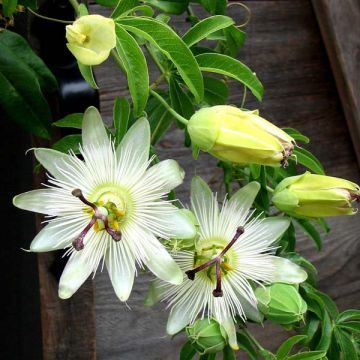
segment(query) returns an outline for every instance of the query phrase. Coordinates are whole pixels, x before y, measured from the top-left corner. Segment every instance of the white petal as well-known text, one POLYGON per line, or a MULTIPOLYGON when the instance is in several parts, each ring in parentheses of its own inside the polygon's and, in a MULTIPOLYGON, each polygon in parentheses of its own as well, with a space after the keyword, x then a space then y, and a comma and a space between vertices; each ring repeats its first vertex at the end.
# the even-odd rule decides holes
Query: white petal
POLYGON ((191 239, 195 237, 196 233, 196 229, 194 223, 184 210, 187 209, 177 209, 174 205, 173 207, 174 211, 170 213, 161 214, 160 212, 157 217, 167 228, 169 233, 172 238, 187 239, 191 239))
POLYGON ((149 168, 146 172, 145 177, 145 182, 148 179, 156 179, 158 184, 163 189, 161 189, 163 193, 167 193, 182 183, 185 175, 184 171, 175 160, 168 159, 160 162, 149 168))
MULTIPOLYGON (((150 141, 150 126, 148 120, 145 118, 141 118, 137 120, 127 132, 116 150, 117 158, 120 160, 131 155, 132 159, 135 161, 137 166, 141 166, 147 163, 149 157, 150 141)), ((136 164, 131 164, 134 166, 136 164)))
POLYGON ((177 285, 181 284, 183 280, 183 275, 179 267, 160 242, 154 238, 155 242, 151 237, 152 235, 148 234, 149 242, 153 242, 151 251, 147 251, 147 258, 144 258, 143 261, 148 268, 152 272, 159 278, 163 280, 172 284, 177 285))
POLYGON ((221 320, 220 324, 224 329, 228 337, 228 341, 230 346, 233 350, 238 350, 239 348, 238 344, 237 343, 236 330, 234 322, 235 321, 231 318, 233 317, 226 317, 221 320))
POLYGON ((71 167, 71 157, 66 154, 52 149, 44 148, 38 148, 34 150, 34 152, 36 158, 47 171, 53 176, 58 179, 63 180, 68 180, 59 170, 59 168, 63 168, 71 167))
POLYGON ((269 245, 273 243, 281 237, 288 228, 290 224, 290 219, 286 217, 274 217, 270 218, 267 218, 262 221, 260 226, 263 234, 262 236, 262 240, 263 244, 265 244, 269 245))
POLYGON ((278 282, 291 284, 295 284, 304 282, 307 278, 307 274, 305 270, 304 270, 299 266, 287 259, 279 257, 273 256, 272 260, 275 267, 275 272, 272 279, 272 282, 278 282))
POLYGON ((110 279, 116 294, 118 298, 122 301, 126 301, 129 297, 133 286, 135 271, 135 261, 131 254, 128 250, 123 242, 117 242, 111 241, 108 251, 105 258, 106 266, 108 270, 110 279))
POLYGON ((61 299, 68 299, 76 292, 89 276, 93 270, 90 262, 86 261, 83 251, 80 251, 73 254, 68 261, 62 274, 60 279, 59 286, 58 294, 61 299))
POLYGON ((82 125, 82 141, 83 147, 99 145, 109 145, 109 139, 107 135, 105 127, 99 112, 95 107, 91 106, 85 111, 83 120, 82 125))
POLYGON ((238 294, 238 298, 240 302, 243 309, 245 315, 247 319, 260 323, 263 321, 264 317, 259 311, 256 306, 255 306, 244 297, 238 294))
POLYGON ((71 244, 71 242, 74 238, 80 234, 81 230, 85 227, 88 221, 86 218, 85 220, 70 224, 65 222, 61 223, 57 222, 52 222, 46 225, 36 236, 33 240, 30 246, 30 250, 34 252, 44 252, 62 249, 71 244))
POLYGON ((38 190, 34 190, 17 195, 13 199, 13 205, 21 209, 49 215, 57 215, 58 212, 54 208, 54 204, 55 198, 53 189, 40 189, 38 190))
POLYGON ((166 329, 168 334, 170 335, 174 335, 180 331, 190 323, 191 319, 190 313, 189 311, 185 311, 186 309, 186 304, 183 306, 179 305, 175 305, 171 310, 169 316, 166 329))
POLYGON ((237 207, 241 208, 241 212, 240 216, 246 216, 248 213, 260 189, 260 185, 259 183, 254 181, 246 185, 240 189, 234 194, 232 196, 230 200, 229 201, 229 205, 233 205, 231 204, 237 203, 237 207))

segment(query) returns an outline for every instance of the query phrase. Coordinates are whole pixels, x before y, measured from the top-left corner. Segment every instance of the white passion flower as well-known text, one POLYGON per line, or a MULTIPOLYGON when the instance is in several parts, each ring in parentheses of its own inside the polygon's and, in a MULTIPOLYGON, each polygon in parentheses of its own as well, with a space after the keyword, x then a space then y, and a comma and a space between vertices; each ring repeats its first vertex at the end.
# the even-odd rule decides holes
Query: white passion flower
POLYGON ((196 177, 192 180, 191 193, 191 205, 199 226, 199 237, 195 242, 193 251, 184 250, 177 252, 174 257, 185 275, 183 283, 177 286, 163 283, 157 285, 160 297, 167 301, 171 309, 167 325, 167 332, 171 335, 175 334, 189 324, 193 324, 198 317, 205 317, 212 318, 219 322, 226 332, 230 346, 234 349, 238 349, 234 320, 235 316, 239 315, 244 321, 248 318, 257 321, 261 321, 261 316, 257 309, 257 301, 252 286, 276 282, 291 283, 300 283, 307 279, 307 273, 298 266, 285 258, 277 257, 273 255, 275 249, 274 242, 285 232, 289 225, 289 219, 282 217, 261 219, 257 217, 250 219, 252 214, 249 210, 261 186, 256 182, 250 183, 235 193, 229 201, 224 201, 220 210, 216 198, 202 178, 196 177))
POLYGON ((117 149, 109 139, 98 110, 92 107, 85 112, 82 127, 82 161, 72 153, 66 154, 49 149, 35 149, 35 155, 37 159, 51 175, 46 188, 27 192, 16 196, 13 201, 14 205, 20 208, 48 215, 47 224, 31 242, 30 251, 41 252, 67 248, 70 256, 59 282, 59 297, 65 299, 71 297, 91 274, 95 273, 100 263, 106 264, 112 284, 120 301, 126 301, 130 295, 136 271, 136 263, 142 268, 144 264, 159 278, 173 284, 180 284, 183 280, 183 276, 178 266, 157 238, 192 238, 196 231, 192 223, 174 206, 164 198, 174 188, 183 182, 184 172, 174 160, 165 160, 149 168, 150 128, 147 119, 143 118, 136 121, 126 134, 117 149))

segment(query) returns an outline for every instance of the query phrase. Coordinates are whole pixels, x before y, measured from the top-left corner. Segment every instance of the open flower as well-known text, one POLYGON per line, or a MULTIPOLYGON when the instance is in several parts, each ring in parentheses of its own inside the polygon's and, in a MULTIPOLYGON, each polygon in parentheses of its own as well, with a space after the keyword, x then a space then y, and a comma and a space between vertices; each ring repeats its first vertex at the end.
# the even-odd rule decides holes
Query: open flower
POLYGON ((295 143, 294 139, 279 128, 260 116, 257 110, 253 111, 244 111, 233 106, 225 105, 216 106, 203 108, 196 112, 190 119, 187 128, 192 141, 195 144, 202 150, 208 152, 214 156, 222 160, 243 164, 257 164, 277 167, 287 165, 287 160, 292 153, 295 143))
POLYGON ((103 258, 116 294, 123 301, 127 300, 131 291, 136 270, 135 263, 141 266, 146 265, 157 277, 174 284, 180 284, 183 279, 180 269, 156 237, 167 238, 189 238, 195 236, 195 228, 185 215, 163 197, 181 183, 185 174, 174 160, 165 160, 149 168, 150 126, 145 118, 140 119, 130 128, 117 149, 109 139, 99 113, 95 108, 89 108, 84 115, 82 130, 82 161, 73 154, 68 155, 49 149, 35 149, 35 155, 38 160, 51 174, 47 188, 28 192, 16 196, 13 201, 15 206, 23 209, 37 212, 50 216, 48 223, 33 240, 30 247, 30 251, 41 252, 66 248, 71 255, 60 279, 59 294, 60 298, 69 298, 98 267, 103 258))
POLYGON ((191 191, 191 204, 199 225, 199 237, 196 241, 192 251, 181 251, 173 256, 185 274, 183 283, 177 287, 162 283, 159 288, 163 298, 167 300, 171 309, 167 326, 168 334, 175 334, 189 324, 194 323, 197 318, 206 316, 215 320, 225 329, 231 348, 237 349, 236 333, 234 323, 234 319, 237 313, 243 320, 247 318, 260 322, 261 317, 257 309, 257 300, 252 287, 257 284, 278 282, 287 283, 299 283, 304 281, 308 275, 299 266, 284 258, 274 256, 274 242, 285 232, 289 225, 289 219, 282 217, 262 219, 256 218, 250 219, 249 209, 259 190, 259 184, 255 182, 250 183, 235 193, 229 201, 224 201, 220 211, 216 198, 204 181, 197 177, 193 179, 191 191))
POLYGON ((115 25, 114 20, 100 15, 86 15, 79 18, 71 25, 66 25, 66 31, 67 47, 78 61, 86 65, 97 65, 105 61, 108 57, 111 51, 116 45, 115 25))

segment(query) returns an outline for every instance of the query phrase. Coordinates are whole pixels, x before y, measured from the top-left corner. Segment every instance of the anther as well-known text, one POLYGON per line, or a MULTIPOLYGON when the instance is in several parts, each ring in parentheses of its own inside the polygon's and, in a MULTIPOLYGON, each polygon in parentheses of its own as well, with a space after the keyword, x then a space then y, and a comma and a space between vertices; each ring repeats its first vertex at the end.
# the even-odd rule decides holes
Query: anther
POLYGON ((360 194, 357 194, 351 193, 351 200, 355 201, 360 202, 360 194))
POLYGON ((72 195, 78 198, 86 205, 90 207, 94 210, 94 215, 89 223, 80 234, 72 243, 75 249, 78 251, 82 250, 85 247, 83 242, 86 235, 91 228, 98 219, 104 222, 105 229, 109 235, 113 238, 113 240, 117 242, 120 241, 122 236, 120 231, 117 231, 109 227, 109 225, 107 216, 101 213, 98 208, 95 204, 88 201, 84 196, 80 189, 75 189, 72 191, 72 195))
POLYGON ((191 270, 186 271, 185 273, 190 280, 194 280, 196 273, 205 269, 215 264, 216 268, 216 287, 213 292, 213 297, 222 297, 223 293, 221 287, 221 259, 237 240, 244 232, 244 228, 240 226, 237 229, 235 234, 233 238, 220 253, 219 255, 212 259, 191 270))

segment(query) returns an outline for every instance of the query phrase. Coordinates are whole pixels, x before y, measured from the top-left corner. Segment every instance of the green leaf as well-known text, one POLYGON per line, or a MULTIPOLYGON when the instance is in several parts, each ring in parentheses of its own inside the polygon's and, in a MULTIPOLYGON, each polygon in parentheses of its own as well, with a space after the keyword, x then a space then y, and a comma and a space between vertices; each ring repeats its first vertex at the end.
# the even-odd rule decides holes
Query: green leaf
POLYGON ((117 23, 121 25, 129 31, 134 33, 142 37, 158 47, 165 56, 174 63, 180 75, 189 89, 194 95, 197 101, 200 101, 203 97, 204 90, 201 72, 193 55, 187 46, 169 26, 155 19, 149 18, 126 17, 118 19, 117 23))
POLYGON ((4 31, 0 33, 0 43, 6 46, 12 53, 16 54, 17 58, 23 62, 32 70, 38 81, 41 89, 44 92, 52 92, 57 90, 58 86, 57 81, 55 77, 48 68, 42 60, 36 55, 27 42, 23 37, 11 31, 4 31))
POLYGON ((205 19, 201 21, 196 24, 185 33, 183 37, 183 41, 190 47, 202 40, 206 38, 206 37, 214 32, 230 26, 235 23, 232 19, 226 16, 217 15, 205 19))
POLYGON ((119 144, 124 136, 128 128, 129 119, 130 113, 130 106, 126 98, 122 97, 116 97, 114 104, 113 113, 113 122, 115 130, 115 147, 119 144))
POLYGON ((215 15, 215 14, 219 14, 223 15, 225 13, 227 2, 227 0, 215 0, 217 1, 211 0, 199 0, 199 3, 202 4, 205 9, 212 14, 215 15))
POLYGON ((283 128, 281 129, 296 140, 301 141, 307 144, 308 143, 310 142, 310 139, 306 136, 302 134, 297 130, 293 128, 283 128))
POLYGON ((196 56, 196 60, 197 60, 201 70, 207 72, 211 72, 221 74, 233 78, 238 81, 242 83, 251 90, 255 97, 260 101, 262 100, 263 92, 263 87, 262 85, 256 76, 246 65, 235 59, 229 56, 221 54, 211 53, 206 54, 201 54, 196 56))
POLYGON ((339 314, 336 320, 337 325, 338 324, 346 321, 353 320, 360 320, 360 310, 350 309, 348 309, 339 314))
POLYGON ((236 360, 236 357, 234 351, 228 346, 226 346, 223 350, 222 359, 225 360, 236 360))
POLYGON ((306 342, 305 340, 304 342, 306 345, 310 344, 318 330, 320 325, 320 320, 316 318, 311 316, 310 318, 309 314, 310 315, 308 312, 308 317, 306 320, 306 326, 302 329, 302 333, 307 336, 306 342))
MULTIPOLYGON (((115 7, 118 4, 119 0, 95 0, 96 3, 103 6, 113 8, 111 7, 115 7)), ((126 0, 124 1, 128 1, 130 0, 126 0)), ((119 1, 122 2, 121 0, 119 1)))
POLYGON ((325 172, 319 160, 312 154, 308 151, 300 147, 296 146, 295 147, 293 153, 296 157, 297 158, 297 162, 303 165, 312 171, 317 174, 324 175, 325 175, 325 172))
POLYGON ((189 2, 189 0, 171 0, 167 1, 161 0, 147 0, 147 3, 165 13, 179 15, 183 13, 187 9, 189 2))
POLYGON ((82 127, 83 113, 72 113, 74 114, 70 114, 59 120, 52 123, 53 126, 67 128, 72 128, 81 129, 82 127))
POLYGON ((326 352, 322 351, 310 351, 308 352, 304 352, 293 355, 288 357, 287 360, 314 360, 323 359, 323 358, 326 354, 326 352))
POLYGON ((80 154, 79 145, 80 147, 81 141, 81 135, 79 134, 75 134, 73 135, 69 135, 64 137, 54 144, 53 144, 52 148, 59 151, 64 153, 68 153, 71 149, 75 154, 80 154))
POLYGON ((328 223, 324 218, 318 218, 317 221, 318 223, 325 232, 328 233, 331 231, 330 225, 328 223))
POLYGON ((295 219, 296 221, 300 226, 308 237, 313 240, 318 250, 321 250, 322 246, 322 240, 319 232, 318 231, 312 224, 309 220, 299 219, 295 219))
POLYGON ((119 0, 116 7, 111 15, 112 18, 116 18, 124 14, 124 13, 128 13, 128 11, 139 5, 139 0, 119 0))
POLYGON ((329 314, 334 320, 338 317, 339 313, 337 306, 333 300, 326 294, 317 290, 315 290, 316 295, 319 296, 325 305, 327 310, 329 314))
POLYGON ((180 360, 189 360, 193 359, 196 353, 196 351, 189 340, 183 346, 181 349, 180 354, 180 360))
MULTIPOLYGON (((170 96, 171 104, 174 110, 184 117, 188 119, 194 114, 195 110, 192 102, 188 95, 183 91, 179 83, 174 78, 170 78, 169 87, 169 92, 170 96)), ((181 124, 181 129, 185 125, 181 124)))
POLYGON ((90 86, 95 89, 98 89, 98 87, 95 80, 92 69, 92 67, 88 65, 85 65, 77 61, 79 69, 83 77, 90 86))
POLYGON ((12 16, 16 9, 17 4, 17 0, 3 0, 3 5, 2 3, 3 10, 3 14, 7 17, 12 17, 12 16))
POLYGON ((344 332, 337 328, 334 329, 335 336, 341 350, 342 356, 342 360, 354 360, 358 358, 357 356, 357 352, 355 346, 350 337, 348 334, 344 332))
POLYGON ((266 175, 266 170, 265 166, 261 166, 260 174, 260 178, 257 180, 260 182, 261 186, 260 190, 257 196, 255 201, 259 208, 263 211, 267 212, 269 209, 270 203, 269 199, 269 195, 266 186, 267 186, 266 175))
POLYGON ((130 35, 120 26, 116 26, 116 37, 117 35, 116 48, 119 56, 126 72, 130 94, 131 94, 133 102, 135 116, 139 116, 145 108, 148 99, 149 91, 149 77, 147 64, 143 53, 134 38, 130 35))
POLYGON ((297 335, 292 337, 291 337, 284 341, 278 349, 276 353, 276 358, 277 360, 281 360, 285 358, 290 352, 292 349, 294 345, 307 338, 307 336, 305 335, 297 335))
POLYGON ((44 80, 39 73, 39 68, 34 69, 34 64, 45 66, 36 56, 29 47, 27 43, 19 40, 17 35, 11 34, 6 30, 0 33, 0 108, 3 114, 10 120, 16 122, 26 130, 35 135, 45 138, 50 138, 51 113, 47 102, 42 94, 41 83, 45 88, 44 80), (16 46, 9 46, 15 39, 16 46))
POLYGON ((241 30, 235 26, 229 26, 231 27, 224 29, 225 40, 226 38, 225 54, 235 58, 238 52, 243 46, 245 42, 246 38, 246 33, 241 30))
POLYGON ((351 332, 358 333, 360 333, 360 322, 355 321, 351 321, 349 322, 345 322, 338 325, 337 326, 341 329, 347 330, 351 332))
POLYGON ((316 345, 316 350, 322 350, 326 352, 329 348, 330 347, 333 329, 332 323, 328 314, 327 311, 324 311, 324 316, 321 325, 321 329, 322 329, 321 333, 321 337, 319 342, 317 346, 316 345))
POLYGON ((207 104, 211 106, 220 105, 226 104, 229 94, 229 90, 227 85, 224 80, 220 80, 212 77, 204 77, 204 100, 207 104))
POLYGON ((78 8, 79 14, 80 16, 84 16, 89 15, 89 12, 86 6, 86 5, 81 3, 78 8))
POLYGON ((242 349, 247 352, 251 360, 256 360, 257 358, 257 352, 255 348, 254 348, 252 344, 246 336, 240 333, 237 333, 237 341, 239 345, 240 349, 242 349))

